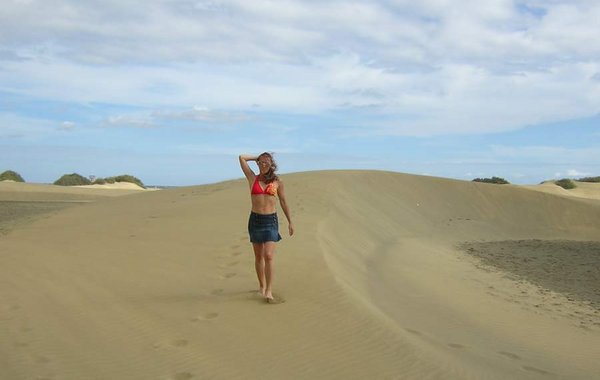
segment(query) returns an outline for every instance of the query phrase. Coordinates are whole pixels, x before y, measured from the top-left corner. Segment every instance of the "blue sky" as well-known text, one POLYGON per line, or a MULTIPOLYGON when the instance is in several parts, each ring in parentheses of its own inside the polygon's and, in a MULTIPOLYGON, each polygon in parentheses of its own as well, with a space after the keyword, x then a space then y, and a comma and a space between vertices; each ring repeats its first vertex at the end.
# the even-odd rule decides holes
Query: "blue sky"
POLYGON ((470 180, 476 177, 501 176, 514 183, 531 184, 554 178, 600 175, 600 38, 600 4, 596 1, 439 1, 293 1, 238 0, 222 1, 156 0, 147 1, 5 0, 0 13, 0 170, 16 170, 29 182, 51 183, 66 172, 104 177, 128 173, 154 185, 194 185, 241 177, 237 154, 274 151, 282 173, 326 169, 376 169, 470 180))

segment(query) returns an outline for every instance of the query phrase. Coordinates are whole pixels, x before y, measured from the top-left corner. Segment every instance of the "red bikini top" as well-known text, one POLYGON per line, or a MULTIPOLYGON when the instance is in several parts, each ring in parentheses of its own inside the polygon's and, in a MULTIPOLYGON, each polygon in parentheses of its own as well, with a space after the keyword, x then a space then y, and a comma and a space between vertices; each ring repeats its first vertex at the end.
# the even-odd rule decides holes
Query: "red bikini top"
POLYGON ((260 185, 259 180, 259 176, 256 176, 253 185, 251 189, 251 194, 254 195, 268 195, 275 196, 277 193, 277 188, 275 182, 274 182, 267 184, 266 188, 264 190, 260 185))

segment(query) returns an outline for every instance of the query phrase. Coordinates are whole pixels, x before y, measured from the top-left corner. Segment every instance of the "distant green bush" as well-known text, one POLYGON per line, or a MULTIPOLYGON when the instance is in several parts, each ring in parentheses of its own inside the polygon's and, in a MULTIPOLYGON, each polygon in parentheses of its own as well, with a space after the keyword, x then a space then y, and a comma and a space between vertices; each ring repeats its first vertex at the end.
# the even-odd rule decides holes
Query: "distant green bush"
POLYGON ((108 183, 122 182, 126 182, 133 183, 143 188, 145 188, 145 186, 141 180, 136 177, 130 175, 124 174, 125 175, 121 175, 113 177, 104 178, 104 180, 108 183))
POLYGON ((600 176, 595 176, 597 177, 586 177, 578 179, 577 181, 584 182, 589 182, 600 183, 600 176))
POLYGON ((54 185, 65 186, 74 186, 89 185, 92 183, 89 179, 82 176, 76 173, 72 173, 74 174, 68 174, 64 175, 54 182, 54 185))
POLYGON ((6 171, 0 174, 0 181, 8 180, 18 182, 25 182, 21 175, 16 172, 9 170, 6 171))
POLYGON ((133 176, 127 174, 123 175, 116 176, 104 178, 96 178, 93 182, 89 179, 82 176, 76 173, 64 175, 58 180, 53 184, 64 186, 77 186, 94 184, 96 185, 113 184, 117 182, 126 182, 133 183, 145 189, 145 186, 141 180, 133 176))
POLYGON ((503 178, 497 177, 493 176, 495 177, 489 178, 476 178, 472 180, 475 182, 489 183, 496 184, 509 184, 509 182, 503 178))
POLYGON ((573 180, 565 178, 563 179, 561 179, 554 182, 557 185, 567 190, 576 188, 576 185, 573 180))

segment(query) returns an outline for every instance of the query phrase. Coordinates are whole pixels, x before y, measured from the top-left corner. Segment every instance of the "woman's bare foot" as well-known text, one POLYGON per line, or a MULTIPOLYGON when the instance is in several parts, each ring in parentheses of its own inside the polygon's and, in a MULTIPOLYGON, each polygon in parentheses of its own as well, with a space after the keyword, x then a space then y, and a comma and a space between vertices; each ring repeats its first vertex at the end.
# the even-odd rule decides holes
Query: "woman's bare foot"
POLYGON ((270 291, 265 291, 264 295, 263 295, 267 301, 273 301, 274 299, 274 298, 271 291, 269 290, 270 291))
POLYGON ((264 288, 259 288, 258 293, 260 296, 264 297, 266 296, 266 292, 264 288))
POLYGON ((279 296, 273 296, 269 297, 265 297, 264 300, 269 304, 281 304, 285 302, 285 300, 279 296))

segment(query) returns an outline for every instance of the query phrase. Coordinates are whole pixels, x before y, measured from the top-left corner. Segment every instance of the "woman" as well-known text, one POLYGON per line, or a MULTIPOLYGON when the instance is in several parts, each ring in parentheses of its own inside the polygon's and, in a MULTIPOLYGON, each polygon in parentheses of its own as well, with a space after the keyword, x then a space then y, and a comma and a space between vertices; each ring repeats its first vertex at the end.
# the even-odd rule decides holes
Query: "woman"
POLYGON ((289 236, 293 235, 294 231, 289 209, 285 197, 284 184, 275 173, 277 166, 270 153, 265 152, 258 156, 240 155, 239 160, 242 169, 249 183, 252 205, 252 209, 248 224, 248 229, 255 256, 255 267, 260 287, 259 292, 269 302, 273 301, 272 286, 274 272, 273 267, 273 260, 276 244, 281 238, 278 229, 278 219, 276 211, 276 198, 278 197, 282 209, 288 221, 289 236), (256 161, 259 169, 259 175, 255 174, 249 166, 247 161, 256 161))

